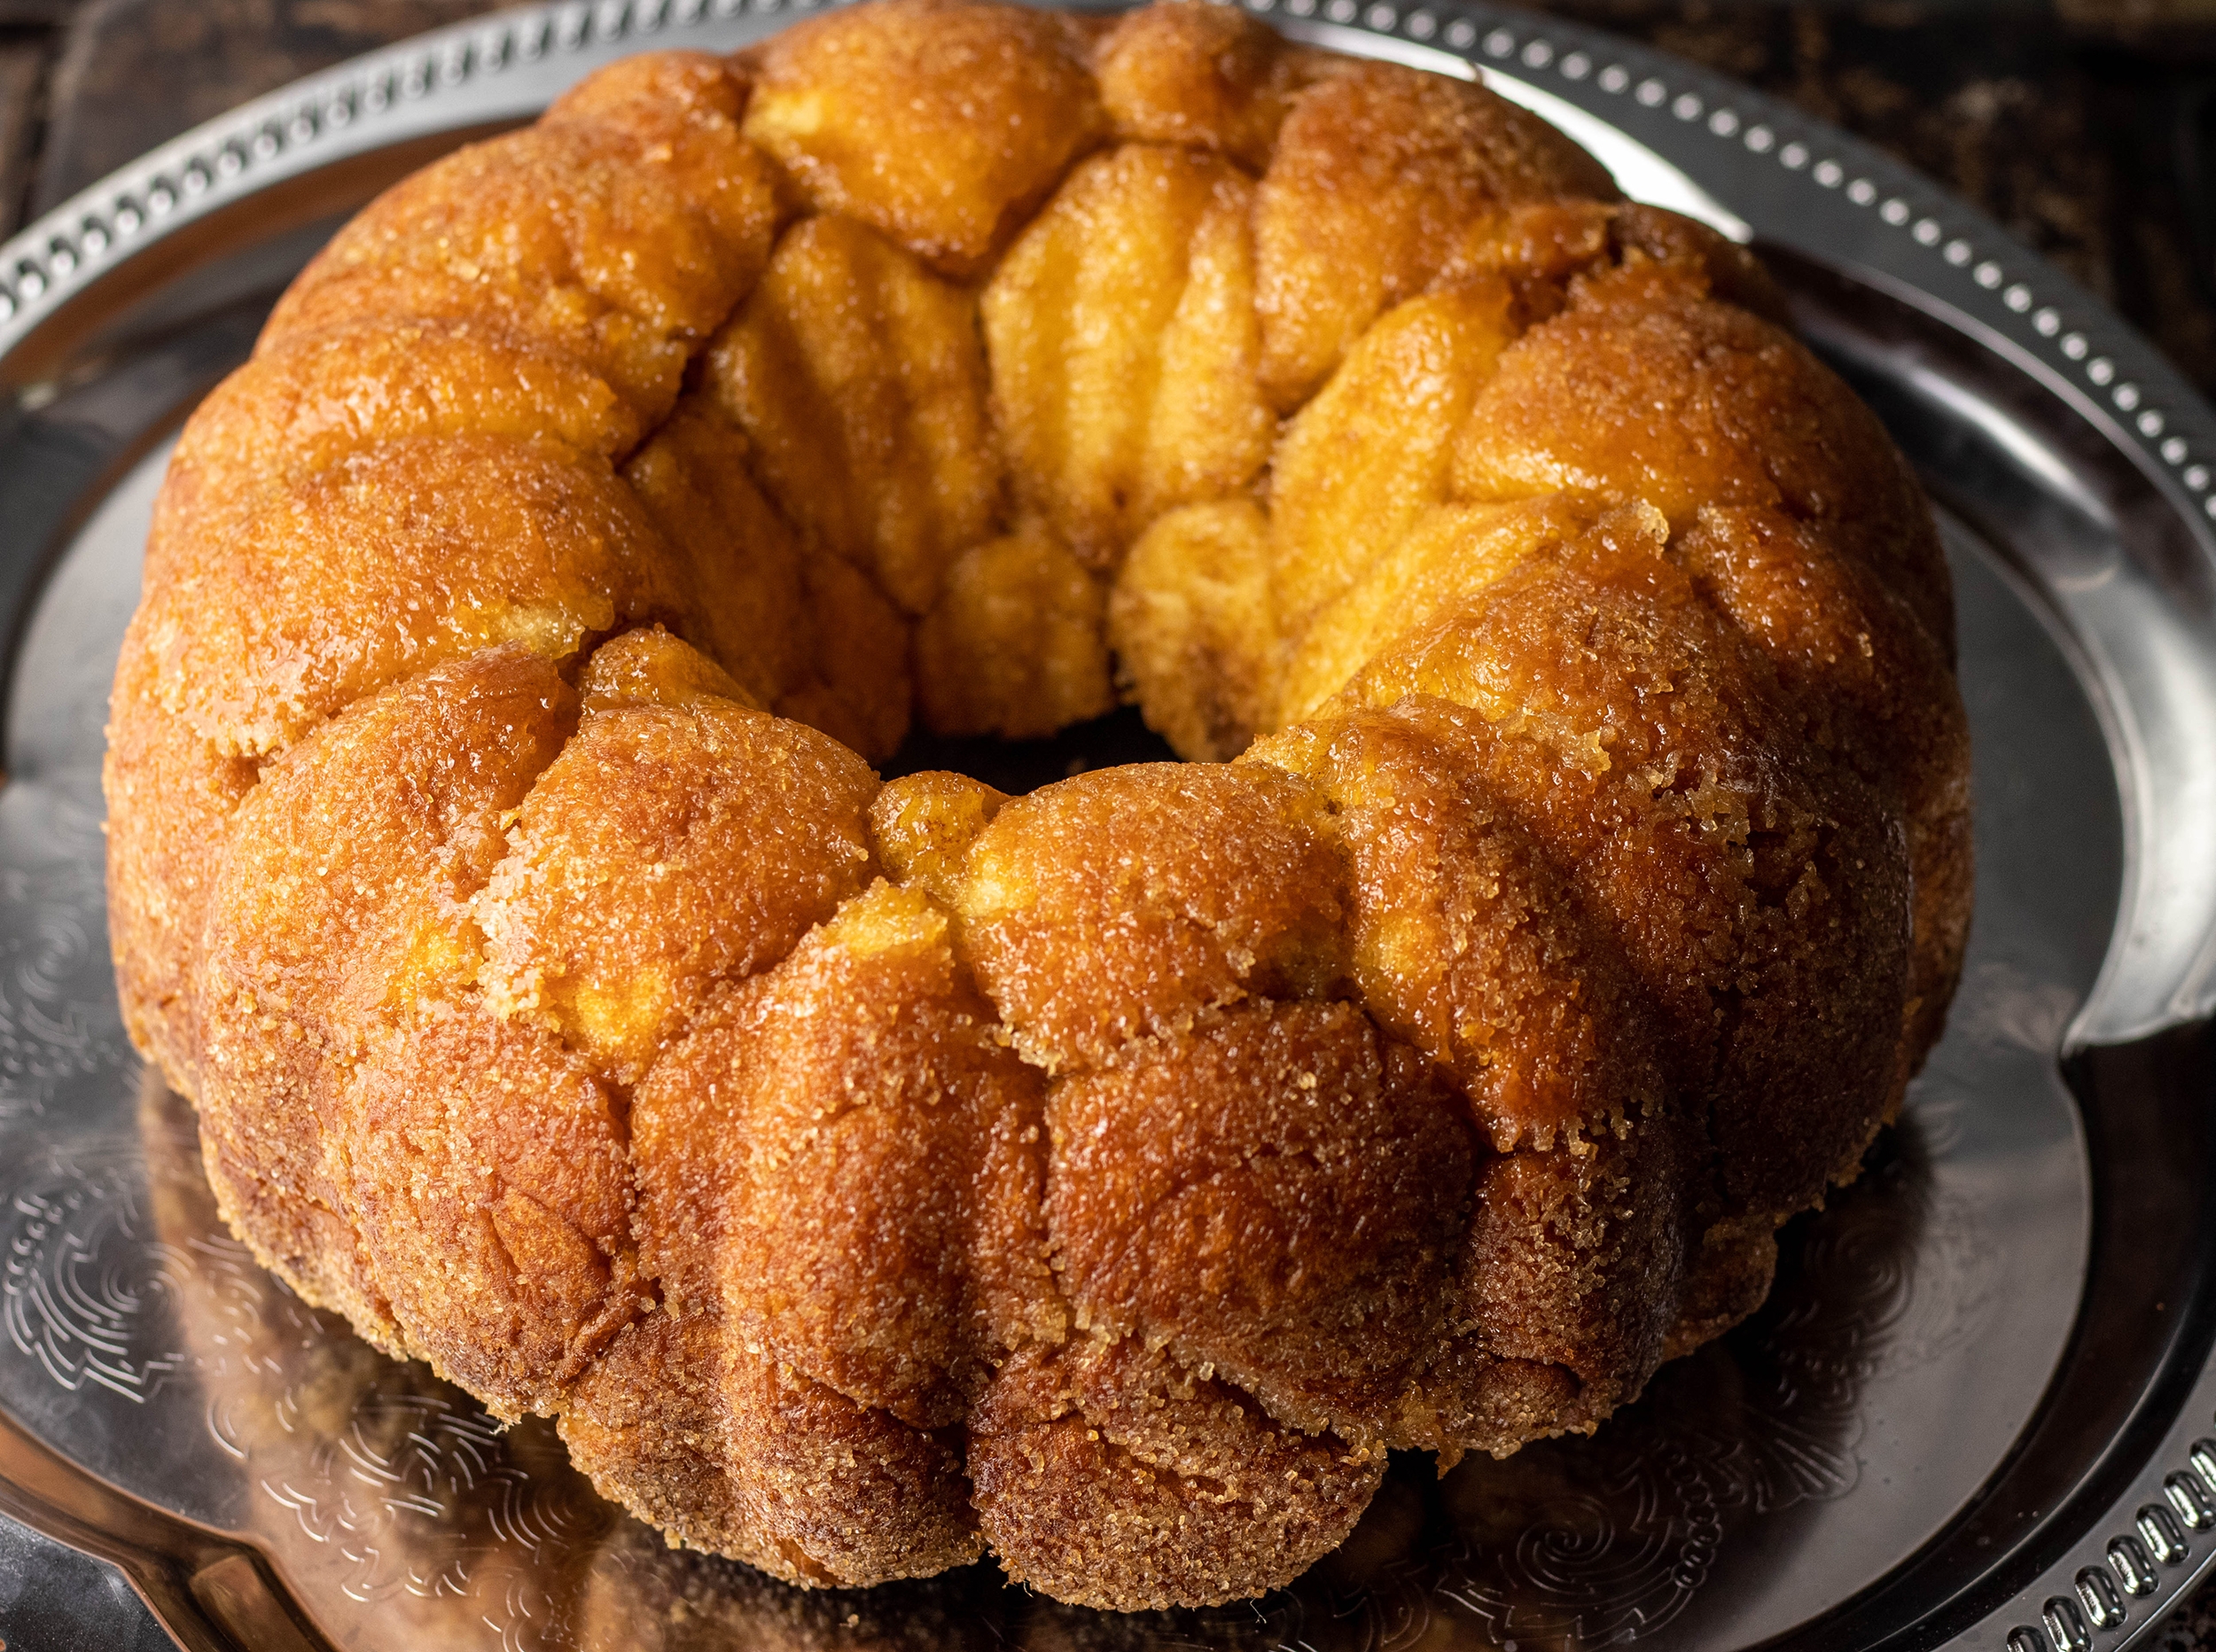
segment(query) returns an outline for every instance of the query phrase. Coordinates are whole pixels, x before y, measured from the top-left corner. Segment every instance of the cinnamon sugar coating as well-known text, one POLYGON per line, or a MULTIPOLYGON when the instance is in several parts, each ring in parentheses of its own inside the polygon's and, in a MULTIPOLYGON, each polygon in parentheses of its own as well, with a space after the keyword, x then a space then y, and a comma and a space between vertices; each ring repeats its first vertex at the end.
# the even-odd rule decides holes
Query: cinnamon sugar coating
POLYGON ((1589 156, 1482 87, 1291 45, 1235 10, 1170 0, 1107 22, 965 0, 875 0, 805 21, 735 59, 650 53, 595 74, 529 129, 460 151, 373 202, 293 284, 254 354, 188 424, 164 487, 111 707, 111 928, 126 1025, 199 1111, 207 1171, 226 1220, 293 1288, 511 1415, 545 1413, 599 1488, 671 1537, 811 1587, 923 1576, 983 1556, 1057 1598, 1117 1609, 1225 1601, 1290 1580, 1353 1529, 1394 1447, 1457 1456, 1592 1427, 1765 1294, 1779 1225, 1850 1175, 1940 1029, 1969 920, 1969 773, 1947 572, 1923 495, 1872 416, 1791 336, 1760 265, 1702 226, 1621 200, 1589 156), (1101 713, 1121 695, 1189 760, 1089 772, 1016 799, 946 772, 878 779, 909 730, 1028 736, 1101 713))

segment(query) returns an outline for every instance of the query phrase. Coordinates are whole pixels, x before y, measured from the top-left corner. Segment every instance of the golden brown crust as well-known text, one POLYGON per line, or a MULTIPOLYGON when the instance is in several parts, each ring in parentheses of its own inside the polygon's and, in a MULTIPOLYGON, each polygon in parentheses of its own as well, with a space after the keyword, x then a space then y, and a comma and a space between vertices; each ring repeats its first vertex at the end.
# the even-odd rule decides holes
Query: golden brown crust
POLYGON ((1081 1325, 1166 1348, 1187 1368, 1214 1370, 1256 1397, 1272 1415, 1304 1431, 1331 1429, 1367 1445, 1387 1437, 1418 1352, 1438 1336, 1455 1236, 1464 1224, 1471 1143, 1452 1093, 1407 1052, 1385 1049, 1366 1015, 1345 1002, 1241 1005, 1182 1032, 1134 1042, 1107 1067, 1057 1084, 1046 1114, 1052 1145, 1045 1211, 1062 1283, 1081 1325))
POLYGON ((1708 229, 1619 199, 1589 157, 1483 88, 1290 45, 1236 11, 1171 0, 1107 22, 964 0, 881 0, 808 20, 735 61, 653 53, 592 76, 529 129, 457 153, 374 202, 294 284, 254 355, 190 422, 157 506, 142 603, 117 670, 107 768, 112 932, 127 1025, 200 1110, 204 1163, 225 1217, 300 1291, 512 1414, 547 1412, 598 1487, 671 1535, 813 1587, 922 1575, 995 1552, 1010 1573, 1061 1598, 1125 1609, 1225 1600, 1289 1580, 1352 1528, 1396 1446, 1455 1455, 1594 1427, 1670 1358, 1736 1324, 1767 1290, 1778 1224, 1849 1173, 1934 1038, 1960 962, 1969 902, 1967 759, 1946 572, 1925 504, 1874 418, 1792 338, 1760 266, 1708 229), (874 775, 909 728, 1027 736, 1102 712, 1125 693, 1190 761, 1088 773, 1015 799, 955 775, 874 775))
POLYGON ((220 1204, 264 1261, 308 1298, 343 1306, 371 1291, 353 1279, 355 1257, 327 1254, 316 1230, 293 1221, 294 1211, 351 1220, 341 1171, 328 1159, 346 1083, 394 1014, 467 978, 474 963, 465 907, 500 856, 500 817, 519 801, 574 724, 574 695, 542 660, 511 646, 440 668, 357 704, 269 767, 230 822, 228 848, 210 892, 200 980, 199 1117, 220 1204))
POLYGON ((1275 637, 1277 632, 1271 575, 1269 518, 1250 497, 1188 506, 1165 514, 1133 545, 1109 600, 1109 639, 1131 694, 1143 707, 1147 720, 1178 752, 1194 760, 1228 760, 1245 750, 1276 714, 1280 669, 1273 651, 1256 649, 1252 639, 1275 637))
POLYGON ((1346 691, 1355 701, 1399 708, 1483 775, 1494 797, 1588 893, 1665 1019, 1676 1084, 1705 1099, 1726 1193, 1734 1206, 1785 1215, 1814 1201, 1835 1170, 1855 1160, 1891 1107, 1908 964, 1908 867, 1883 796, 1798 736, 1766 658, 1707 605, 1661 550, 1661 519, 1651 509, 1609 519, 1575 548, 1527 563, 1372 661, 1346 691))
POLYGON ((510 817, 507 853, 474 900, 471 916, 483 939, 478 983, 492 1014, 549 1027, 620 1083, 637 1083, 719 980, 747 977, 773 964, 864 883, 870 857, 863 814, 876 779, 851 752, 807 727, 702 694, 685 705, 627 704, 588 709, 567 744, 510 817))
POLYGON ((367 317, 464 318, 490 322, 595 370, 650 424, 667 415, 689 356, 756 279, 780 215, 771 169, 738 134, 748 88, 726 65, 696 53, 659 53, 620 63, 559 101, 538 126, 463 150, 388 191, 340 232, 295 281, 274 312, 257 348, 266 354, 324 328, 367 317))
POLYGON ((853 1399, 926 1430, 956 1424, 1009 1348, 1060 1337, 1064 1320, 1048 1274, 1040 1206, 1044 1153, 1040 1076, 995 1039, 995 1019, 953 955, 946 916, 925 895, 880 883, 847 905, 774 970, 719 1001, 641 1092, 635 1118, 656 1273, 687 1302, 714 1300, 750 1350, 797 1368, 853 1399))
POLYGON ((1607 174, 1580 149, 1536 118, 1471 85, 1385 63, 1345 66, 1295 94, 1263 176, 1255 214, 1263 386, 1276 407, 1288 410, 1315 392, 1371 322, 1453 267, 1464 244, 1511 205, 1568 196, 1607 200, 1616 194, 1607 174))
POLYGON ((981 782, 947 771, 925 771, 891 782, 879 791, 870 808, 872 837, 878 859, 894 882, 918 885, 943 905, 951 905, 965 882, 969 848, 1009 799, 981 782))
POLYGON ((1290 420, 1272 457, 1271 514, 1274 592, 1279 625, 1297 635, 1321 607, 1362 579, 1379 557, 1405 538, 1427 510, 1447 503, 1454 440, 1514 331, 1511 295, 1497 278, 1416 298, 1394 309, 1361 336, 1326 386, 1290 420))
POLYGON ((1951 596, 1927 506, 1876 417, 1788 333, 1753 313, 1712 297, 1705 270, 1635 261, 1573 282, 1570 308, 1527 332, 1502 357, 1497 375, 1479 392, 1454 458, 1454 487, 1467 499, 1512 498, 1567 487, 1648 503, 1682 531, 1704 507, 1774 507, 1798 519, 1822 526, 1916 614, 1934 638, 1952 637, 1951 596), (1576 421, 1557 416, 1564 405, 1580 409, 1576 421))
POLYGON ((893 0, 865 13, 839 12, 803 23, 772 38, 756 54, 757 90, 746 120, 745 135, 785 167, 816 211, 856 218, 957 277, 976 274, 1076 158, 1102 135, 1103 121, 1083 32, 1072 19, 958 0, 893 0))
POLYGON ((1111 711, 1115 704, 1103 617, 1105 596, 1100 583, 1052 533, 1032 521, 1012 534, 980 543, 957 559, 915 636, 914 671, 923 720, 936 732, 956 735, 992 734, 1006 738, 1038 737, 1111 711))
POLYGON ((1947 632, 1936 633, 1824 524, 1799 521, 1779 509, 1705 507, 1674 552, 1705 596, 1772 658, 1813 742, 1838 755, 1873 787, 1896 787, 1901 799, 1915 908, 1900 1082, 1938 1036, 1966 946, 1971 878, 1968 731, 1960 697, 1929 690, 1948 676, 1947 632))
POLYGON ((948 561, 990 532, 1000 495, 1000 462, 987 432, 986 367, 972 293, 930 272, 912 253, 849 219, 822 215, 804 222, 784 237, 745 304, 712 343, 705 362, 707 392, 752 442, 769 495, 810 543, 869 573, 907 614, 921 614, 933 604, 948 561))
POLYGON ((1206 4, 1154 4, 1123 13, 1096 47, 1094 67, 1104 107, 1118 138, 1213 150, 1257 174, 1267 167, 1295 91, 1346 60, 1294 46, 1244 12, 1206 4))
POLYGON ((1565 878, 1454 746, 1432 737, 1415 717, 1358 710, 1323 728, 1305 728, 1258 746, 1252 757, 1308 774, 1327 799, 1351 865, 1346 935, 1352 971, 1363 1003, 1380 1026, 1453 1075, 1487 1144, 1504 1154, 1525 1143, 1541 1148, 1658 1110, 1666 1093, 1645 999, 1565 878))
POLYGON ((258 759, 272 756, 363 695, 422 670, 511 642, 552 658, 567 657, 593 635, 644 621, 690 618, 667 552, 630 491, 605 466, 547 442, 471 435, 383 441, 298 481, 277 484, 238 514, 164 547, 169 566, 144 604, 143 638, 160 701, 219 753, 258 759))
POLYGON ((1689 1192, 1697 1188, 1696 1133, 1671 1111, 1658 1110, 1652 1115, 1556 1146, 1496 1156, 1482 1168, 1459 1270, 1461 1288, 1454 1312, 1460 1339, 1498 1359, 1559 1367, 1580 1382, 1576 1406, 1556 1426, 1590 1426, 1641 1388, 1676 1319, 1683 1263, 1682 1220, 1689 1192))
POLYGON ((1087 1338, 1059 1357, 1020 1356, 1003 1369, 973 1421, 970 1461, 982 1529, 1010 1577, 1066 1601, 1121 1611, 1169 1603, 1213 1604, 1288 1582, 1350 1531, 1383 1475, 1382 1460, 1356 1454, 1329 1436, 1311 1438, 1274 1423, 1252 1399, 1223 1383, 1194 1375, 1127 1341, 1108 1344, 1087 1338))
POLYGON ((817 1581, 817 1574, 767 1532, 727 1462, 729 1389, 723 1378, 726 1338, 719 1318, 710 1312, 683 1313, 662 1304, 627 1323, 573 1387, 557 1425, 574 1462, 604 1493, 658 1529, 683 1533, 690 1543, 737 1558, 789 1581, 817 1581))
POLYGON ((1104 1063, 1130 1038, 1187 1032, 1203 1013, 1257 997, 1321 995, 1342 976, 1343 863, 1322 828, 1322 799, 1284 774, 1263 768, 1135 765, 1089 773, 1004 805, 971 849, 958 906, 964 951, 1026 1057, 1052 1071, 1104 1063))
POLYGON ((158 1064, 173 1086, 195 1101, 199 1095, 200 1043, 198 984, 208 898, 222 862, 230 817, 257 783, 257 766, 245 759, 222 756, 157 697, 158 678, 144 641, 144 612, 130 621, 111 700, 102 782, 108 806, 107 863, 110 931, 124 1025, 137 1047, 158 1064))
POLYGON ((935 1573, 974 1561, 983 1550, 956 1442, 905 1426, 884 1412, 863 1407, 783 1364, 732 1349, 726 1384, 730 1405, 724 1450, 760 1524, 772 1536, 796 1581, 854 1586, 935 1573))
POLYGON ((556 1409, 565 1391, 650 1299, 642 1295, 632 1257, 630 1181, 617 1093, 543 1030, 470 1006, 431 1001, 378 1030, 335 1108, 324 1149, 373 1274, 387 1290, 389 1310, 411 1351, 506 1416, 556 1409))
POLYGON ((1256 382, 1261 337, 1254 316, 1253 184, 1228 162, 1188 150, 1131 144, 1081 163, 1008 252, 984 292, 980 315, 992 367, 994 401, 1018 507, 1039 515, 1088 568, 1112 571, 1145 525, 1173 507, 1239 494, 1266 464, 1276 423, 1256 382))

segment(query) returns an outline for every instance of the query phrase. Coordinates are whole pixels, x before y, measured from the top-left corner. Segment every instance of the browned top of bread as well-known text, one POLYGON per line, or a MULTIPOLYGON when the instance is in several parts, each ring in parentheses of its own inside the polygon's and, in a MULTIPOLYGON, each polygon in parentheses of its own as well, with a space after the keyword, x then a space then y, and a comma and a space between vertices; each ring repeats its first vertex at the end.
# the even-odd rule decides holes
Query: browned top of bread
POLYGON ((293 1287, 511 1414, 546 1412, 600 1486, 675 1537, 811 1586, 925 1574, 983 1553, 1059 1598, 1121 1608, 1229 1599, 1288 1579, 1351 1528, 1391 1447, 1495 1451, 1596 1422, 1764 1293, 1778 1224, 1853 1170, 1934 1036, 1958 968, 1968 907, 1967 768, 1947 573, 1922 495, 1872 416, 1793 339, 1760 266, 1705 228, 1621 199, 1590 157, 1481 86, 1291 45, 1229 8, 1167 3, 1107 20, 959 0, 878 0, 806 20, 734 60, 663 52, 602 71, 525 130, 458 152, 382 196, 308 267, 177 445, 116 682, 107 774, 114 955, 131 1032, 199 1109, 207 1171, 226 1217, 293 1287), (1126 697, 1190 761, 1096 771, 1012 799, 958 775, 876 775, 910 727, 1023 737, 1100 713, 1126 697))

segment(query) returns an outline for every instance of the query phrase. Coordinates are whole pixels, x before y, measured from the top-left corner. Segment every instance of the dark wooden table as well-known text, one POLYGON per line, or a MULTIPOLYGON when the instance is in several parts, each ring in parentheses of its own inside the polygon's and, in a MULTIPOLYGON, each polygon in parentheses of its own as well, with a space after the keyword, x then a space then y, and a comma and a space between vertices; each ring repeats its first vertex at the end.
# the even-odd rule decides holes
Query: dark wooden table
MULTIPOLYGON (((1820 6, 1763 0, 1547 0, 1540 8, 1610 27, 1738 77, 1873 140, 1973 201, 2118 308, 2207 393, 2216 395, 2216 0, 1838 0, 1820 6)), ((494 8, 483 0, 0 0, 0 235, 177 132, 295 77, 385 43, 494 8)), ((2216 1652, 2216 1585, 2176 1615, 2157 1643, 2159 1652, 2216 1652)), ((71 1646, 66 1602, 39 1602, 38 1618, 57 1630, 52 1645, 71 1646)))

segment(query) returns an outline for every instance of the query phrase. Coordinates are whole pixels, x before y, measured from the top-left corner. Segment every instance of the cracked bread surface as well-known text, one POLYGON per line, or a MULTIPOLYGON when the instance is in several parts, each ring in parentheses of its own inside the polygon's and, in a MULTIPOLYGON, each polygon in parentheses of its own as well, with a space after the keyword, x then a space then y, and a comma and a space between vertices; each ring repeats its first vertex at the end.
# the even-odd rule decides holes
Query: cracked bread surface
POLYGON ((165 480, 113 697, 107 770, 111 928, 126 1025, 198 1114, 220 1209, 269 1268, 395 1356, 422 1358, 504 1416, 547 1414, 596 1485, 670 1536, 813 1587, 923 1576, 983 1556, 1056 1598, 1118 1609, 1228 1601, 1290 1580, 1353 1529, 1395 1447, 1459 1456, 1596 1426, 1670 1359, 1736 1324, 1767 1291, 1778 1226, 1853 1173, 1939 1030, 1969 920, 1969 775, 1947 576, 1927 504, 1876 419, 1794 338, 1760 265, 1703 226, 1621 199, 1589 156, 1481 86, 1295 45, 1232 10, 1173 0, 1106 19, 959 0, 874 0, 808 19, 733 58, 656 52, 600 71, 526 129, 463 150, 388 191, 302 271, 245 365, 191 419, 165 480), (1186 761, 1096 770, 1017 798, 943 771, 878 779, 907 731, 1028 737, 1094 715, 1132 701, 1186 761))

